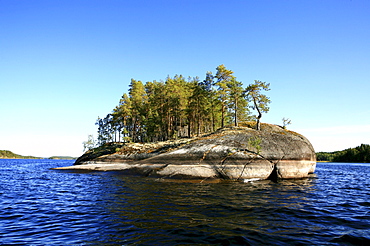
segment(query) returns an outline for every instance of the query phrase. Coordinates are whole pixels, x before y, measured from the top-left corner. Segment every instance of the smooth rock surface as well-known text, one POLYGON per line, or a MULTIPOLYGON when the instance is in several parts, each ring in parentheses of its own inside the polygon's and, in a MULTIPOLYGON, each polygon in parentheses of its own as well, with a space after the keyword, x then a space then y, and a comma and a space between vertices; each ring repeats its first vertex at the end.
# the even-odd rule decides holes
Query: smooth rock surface
POLYGON ((190 140, 183 140, 179 143, 161 144, 157 145, 121 144, 118 152, 89 158, 87 153, 77 160, 75 164, 82 164, 57 169, 94 170, 104 171, 117 170, 148 176, 170 178, 206 178, 239 180, 259 178, 257 179, 303 178, 314 172, 316 165, 316 157, 314 149, 308 140, 300 134, 284 129, 278 125, 262 124, 260 132, 249 127, 230 127, 221 129, 209 135, 190 140))

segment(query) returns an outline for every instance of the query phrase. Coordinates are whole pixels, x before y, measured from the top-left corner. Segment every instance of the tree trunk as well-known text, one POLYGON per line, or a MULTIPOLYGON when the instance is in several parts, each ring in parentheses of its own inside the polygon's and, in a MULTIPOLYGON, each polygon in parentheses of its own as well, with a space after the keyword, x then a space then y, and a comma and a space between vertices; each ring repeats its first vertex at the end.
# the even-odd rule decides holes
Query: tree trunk
POLYGON ((253 98, 255 107, 258 112, 257 121, 257 130, 260 130, 260 120, 262 116, 261 112, 260 111, 260 110, 257 105, 256 100, 257 99, 253 98))
POLYGON ((188 123, 188 137, 191 138, 191 119, 189 116, 188 123))
POLYGON ((222 105, 222 109, 221 112, 222 110, 221 121, 221 128, 225 127, 224 126, 224 119, 225 107, 223 103, 222 105))
POLYGON ((212 132, 216 131, 215 130, 215 121, 214 106, 213 101, 211 101, 211 110, 212 124, 212 132))
POLYGON ((236 100, 235 100, 234 115, 234 121, 236 128, 238 126, 237 117, 237 105, 238 101, 236 100))
POLYGON ((261 119, 257 118, 257 130, 260 130, 260 120, 261 119))

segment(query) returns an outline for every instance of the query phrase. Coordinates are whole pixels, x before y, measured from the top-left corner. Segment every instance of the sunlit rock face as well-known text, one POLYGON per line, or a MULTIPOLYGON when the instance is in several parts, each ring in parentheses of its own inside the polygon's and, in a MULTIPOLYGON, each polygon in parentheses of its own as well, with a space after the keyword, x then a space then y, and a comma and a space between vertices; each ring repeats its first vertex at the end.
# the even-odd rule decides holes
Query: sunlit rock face
POLYGON ((261 131, 246 127, 235 127, 222 129, 210 135, 196 140, 172 151, 156 156, 147 160, 143 160, 143 162, 158 163, 166 164, 160 172, 161 173, 173 176, 182 174, 186 175, 193 174, 194 176, 207 177, 211 176, 228 179, 246 179, 255 178, 266 179, 270 177, 279 178, 301 178, 306 177, 315 170, 316 160, 314 149, 308 140, 300 134, 286 130, 276 125, 263 124, 261 131), (194 169, 194 173, 190 172, 194 169))
POLYGON ((82 157, 77 160, 75 164, 86 164, 70 167, 70 169, 120 170, 148 176, 168 178, 199 178, 240 180, 251 179, 274 179, 303 178, 314 172, 316 165, 315 151, 310 143, 304 136, 275 125, 262 124, 260 132, 248 126, 232 127, 224 128, 206 136, 190 140, 184 140, 179 144, 168 147, 164 144, 141 145, 135 144, 122 146, 118 153, 104 155, 92 158, 82 157))

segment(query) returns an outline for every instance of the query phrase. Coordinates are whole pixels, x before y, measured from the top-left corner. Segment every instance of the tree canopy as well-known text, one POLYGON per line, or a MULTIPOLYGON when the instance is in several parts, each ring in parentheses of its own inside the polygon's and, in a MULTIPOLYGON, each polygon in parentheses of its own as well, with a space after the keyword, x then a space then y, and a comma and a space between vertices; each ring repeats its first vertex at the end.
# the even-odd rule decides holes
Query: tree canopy
POLYGON ((320 152, 316 153, 318 162, 319 161, 340 162, 349 162, 366 163, 370 163, 370 145, 366 144, 361 144, 361 145, 354 148, 349 148, 341 151, 329 152, 320 152))
POLYGON ((265 95, 260 92, 263 90, 267 91, 270 90, 269 86, 271 84, 257 80, 255 80, 255 82, 247 87, 246 92, 247 99, 252 102, 253 102, 253 106, 250 106, 252 109, 257 110, 258 114, 256 117, 257 121, 257 130, 261 129, 260 128, 260 120, 262 116, 262 113, 266 113, 270 110, 268 104, 270 103, 270 99, 265 95))
MULTIPOLYGON (((252 108, 256 109, 260 114, 256 117, 259 123, 261 116, 261 112, 267 112, 269 100, 266 96, 260 93, 261 89, 268 90, 268 83, 257 81, 245 89, 242 82, 237 80, 232 70, 227 69, 223 64, 216 68, 215 76, 211 72, 207 72, 204 81, 196 77, 185 77, 181 75, 169 76, 164 80, 158 81, 151 81, 144 83, 139 80, 131 79, 128 92, 123 93, 118 105, 108 114, 103 118, 98 118, 96 122, 98 129, 97 145, 101 145, 108 142, 150 142, 174 139, 181 137, 189 137, 215 131, 215 130, 228 124, 233 124, 237 126, 239 122, 252 119, 249 109, 248 103, 253 103, 252 108)), ((91 141, 84 142, 84 148, 91 148, 91 141)))

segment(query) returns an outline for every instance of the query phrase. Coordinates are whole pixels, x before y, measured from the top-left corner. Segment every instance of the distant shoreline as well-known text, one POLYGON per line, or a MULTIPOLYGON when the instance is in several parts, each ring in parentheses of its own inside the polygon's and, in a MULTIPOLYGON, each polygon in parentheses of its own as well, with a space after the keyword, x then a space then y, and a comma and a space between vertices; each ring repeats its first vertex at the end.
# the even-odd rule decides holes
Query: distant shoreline
POLYGON ((24 156, 17 154, 13 153, 12 151, 6 150, 0 150, 0 159, 43 159, 40 157, 28 156, 24 156))
POLYGON ((344 150, 331 152, 316 152, 317 160, 319 162, 323 162, 354 163, 370 163, 370 145, 368 144, 361 144, 361 145, 354 148, 349 148, 344 150))
POLYGON ((66 156, 59 156, 43 157, 28 156, 24 156, 17 154, 13 153, 12 151, 6 150, 0 150, 0 159, 52 159, 69 160, 73 160, 77 159, 76 157, 66 156))
POLYGON ((16 157, 18 158, 12 157, 5 157, 1 156, 0 159, 1 160, 9 159, 10 160, 16 160, 14 159, 23 160, 21 159, 27 160, 25 159, 34 160, 41 159, 48 160, 46 159, 53 160, 75 160, 78 158, 74 157, 59 158, 53 157, 48 158, 36 157, 24 157, 20 158, 16 157))

